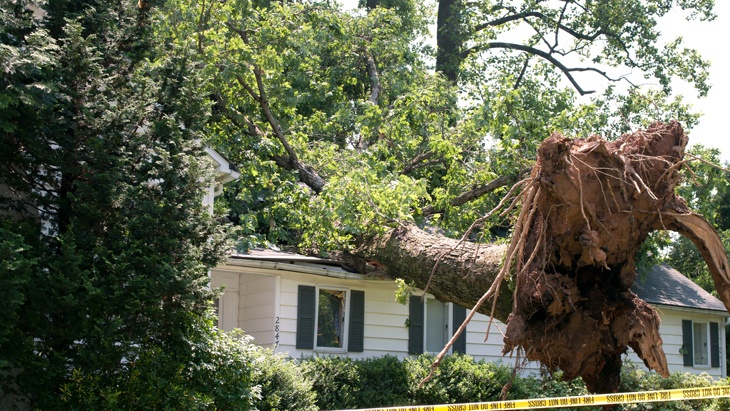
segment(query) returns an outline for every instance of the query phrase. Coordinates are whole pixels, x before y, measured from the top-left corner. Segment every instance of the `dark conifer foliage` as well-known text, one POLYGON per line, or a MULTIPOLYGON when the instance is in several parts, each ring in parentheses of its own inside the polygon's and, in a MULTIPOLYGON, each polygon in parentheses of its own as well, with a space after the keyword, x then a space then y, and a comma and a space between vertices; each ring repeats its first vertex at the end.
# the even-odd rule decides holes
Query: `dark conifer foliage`
MULTIPOLYGON (((139 7, 136 1, 81 1, 51 0, 46 3, 1 0, 0 20, 0 185, 0 295, 4 300, 0 336, 1 393, 14 394, 33 407, 51 409, 86 402, 81 387, 104 393, 120 381, 134 381, 134 366, 148 360, 160 361, 159 378, 195 380, 195 372, 181 377, 206 319, 212 293, 207 287, 207 269, 219 260, 224 243, 216 225, 202 205, 202 190, 208 183, 206 160, 198 139, 206 120, 207 100, 201 96, 188 51, 155 43, 151 9, 139 7)), ((165 397, 149 386, 150 396, 165 397)))

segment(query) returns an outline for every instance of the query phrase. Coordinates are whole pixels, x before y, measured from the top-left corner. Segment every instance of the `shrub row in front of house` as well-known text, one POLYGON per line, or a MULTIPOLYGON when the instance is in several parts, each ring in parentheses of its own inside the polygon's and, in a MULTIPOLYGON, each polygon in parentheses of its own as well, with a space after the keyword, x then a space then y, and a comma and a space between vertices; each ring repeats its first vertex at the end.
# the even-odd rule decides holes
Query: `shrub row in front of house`
MULTIPOLYGON (((298 360, 289 360, 268 351, 262 351, 254 375, 254 383, 261 386, 261 394, 255 405, 261 411, 288 410, 322 410, 368 408, 392 406, 498 401, 504 386, 511 382, 506 399, 520 399, 587 395, 587 390, 580 379, 569 382, 560 381, 560 375, 517 375, 512 379, 512 366, 476 361, 470 356, 457 355, 445 357, 431 380, 419 387, 422 380, 429 374, 433 357, 426 355, 401 360, 392 356, 354 360, 346 357, 309 357, 298 360)), ((690 374, 676 373, 667 378, 645 371, 629 363, 623 368, 621 392, 631 392, 730 384, 730 381, 712 381, 709 377, 690 374)), ((636 404, 627 404, 616 409, 620 411, 635 410, 639 411, 730 410, 730 399, 636 404)), ((598 411, 598 407, 587 407, 579 410, 598 411)))

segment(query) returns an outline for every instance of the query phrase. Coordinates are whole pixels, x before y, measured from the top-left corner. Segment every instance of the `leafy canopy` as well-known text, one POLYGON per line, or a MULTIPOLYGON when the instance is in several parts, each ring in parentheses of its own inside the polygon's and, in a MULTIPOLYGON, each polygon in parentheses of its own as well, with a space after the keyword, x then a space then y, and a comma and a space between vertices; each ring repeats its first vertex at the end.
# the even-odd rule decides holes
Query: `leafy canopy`
MULTIPOLYGON (((689 11, 693 18, 712 19, 711 1, 636 1, 627 6, 612 1, 551 3, 502 1, 455 3, 463 9, 458 19, 437 25, 460 32, 459 82, 455 83, 433 71, 435 50, 429 39, 435 7, 409 0, 373 2, 379 6, 345 13, 329 2, 260 2, 240 0, 220 3, 203 1, 176 2, 168 21, 170 37, 197 50, 214 114, 206 129, 206 139, 240 167, 243 177, 225 196, 231 220, 243 229, 239 245, 242 249, 263 244, 295 245, 314 252, 346 249, 401 222, 427 223, 452 236, 461 235, 475 219, 490 210, 533 161, 538 144, 554 131, 575 137, 598 133, 611 138, 656 120, 680 119, 689 129, 699 118, 678 97, 670 96, 672 80, 684 80, 693 83, 701 95, 707 91, 706 62, 677 42, 659 47, 657 21, 675 6, 689 11), (581 98, 570 77, 585 71, 605 80, 602 69, 612 66, 640 70, 661 86, 647 90, 622 82, 589 99, 581 98), (515 28, 527 26, 531 32, 524 42, 509 40, 515 28), (564 55, 595 69, 583 70, 562 60, 564 55), (548 51, 536 52, 553 35, 556 43, 547 42, 548 51)), ((505 235, 511 224, 508 216, 494 218, 471 239, 492 240, 505 235)))

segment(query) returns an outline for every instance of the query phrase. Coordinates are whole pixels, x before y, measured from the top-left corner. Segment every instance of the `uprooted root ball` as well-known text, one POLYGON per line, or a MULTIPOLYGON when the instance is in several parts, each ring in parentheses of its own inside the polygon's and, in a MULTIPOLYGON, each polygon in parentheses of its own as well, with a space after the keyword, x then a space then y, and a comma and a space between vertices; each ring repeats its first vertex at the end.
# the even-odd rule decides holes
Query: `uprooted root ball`
POLYGON ((727 255, 717 249, 718 236, 703 219, 690 211, 674 191, 679 179, 687 139, 679 123, 673 122, 668 124, 655 123, 646 130, 628 134, 611 143, 597 136, 574 140, 555 133, 540 146, 537 162, 523 193, 523 207, 515 228, 511 257, 515 262, 517 275, 513 309, 508 321, 505 339, 505 354, 517 346, 523 348, 527 359, 540 361, 549 368, 563 370, 565 380, 581 376, 591 392, 615 392, 618 388, 622 354, 631 346, 648 367, 666 376, 668 371, 659 331, 659 318, 654 310, 629 290, 636 277, 634 255, 651 231, 669 229, 690 237, 700 248, 711 269, 722 300, 730 307, 727 255))

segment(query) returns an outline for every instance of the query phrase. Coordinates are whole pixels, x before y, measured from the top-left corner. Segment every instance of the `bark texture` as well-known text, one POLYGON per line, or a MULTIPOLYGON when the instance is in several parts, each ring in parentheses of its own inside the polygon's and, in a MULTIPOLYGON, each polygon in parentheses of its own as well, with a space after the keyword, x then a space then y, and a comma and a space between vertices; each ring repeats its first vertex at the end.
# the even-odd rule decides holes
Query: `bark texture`
MULTIPOLYGON (((370 271, 372 274, 405 279, 421 289, 426 289, 439 300, 452 302, 467 308, 473 307, 475 303, 493 283, 502 265, 506 249, 506 245, 482 244, 463 242, 423 230, 414 225, 410 224, 398 227, 386 235, 371 240, 362 245, 356 253, 369 261, 371 268, 357 267, 360 272, 370 271)), ((509 291, 504 291, 500 296, 495 309, 494 317, 505 322, 512 308, 512 299, 509 291)), ((480 312, 489 315, 491 311, 491 306, 480 307, 480 312)))

